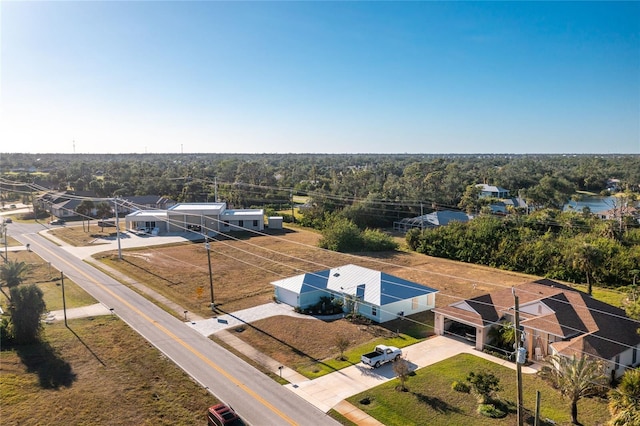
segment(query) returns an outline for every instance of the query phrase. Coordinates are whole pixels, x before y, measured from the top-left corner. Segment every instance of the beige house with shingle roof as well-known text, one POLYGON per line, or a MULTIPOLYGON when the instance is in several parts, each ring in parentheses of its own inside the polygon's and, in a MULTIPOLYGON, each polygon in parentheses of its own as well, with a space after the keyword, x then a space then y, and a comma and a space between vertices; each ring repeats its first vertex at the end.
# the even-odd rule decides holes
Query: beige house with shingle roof
MULTIPOLYGON (((585 293, 574 290, 567 286, 550 280, 544 279, 514 287, 519 299, 520 313, 520 322, 525 338, 524 343, 529 359, 535 361, 554 354, 570 356, 574 354, 586 354, 606 361, 610 374, 620 377, 628 367, 640 366, 640 335, 636 330, 640 327, 640 323, 627 317, 623 310, 594 299, 585 293)), ((504 321, 515 322, 513 289, 508 288, 432 310, 435 314, 435 333, 443 336, 455 323, 458 329, 466 330, 463 337, 474 342, 477 349, 482 350, 488 342, 489 330, 504 321)))

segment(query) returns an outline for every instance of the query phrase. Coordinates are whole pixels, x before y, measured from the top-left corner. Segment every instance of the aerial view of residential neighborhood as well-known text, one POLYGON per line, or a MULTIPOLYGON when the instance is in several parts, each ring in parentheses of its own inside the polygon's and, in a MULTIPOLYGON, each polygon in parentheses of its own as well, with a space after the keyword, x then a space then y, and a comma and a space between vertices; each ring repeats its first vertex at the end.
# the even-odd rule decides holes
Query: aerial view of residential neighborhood
POLYGON ((0 3, 2 66, 0 114, 0 425, 364 425, 519 425, 589 425, 640 426, 640 22, 640 2, 5 2, 0 3))

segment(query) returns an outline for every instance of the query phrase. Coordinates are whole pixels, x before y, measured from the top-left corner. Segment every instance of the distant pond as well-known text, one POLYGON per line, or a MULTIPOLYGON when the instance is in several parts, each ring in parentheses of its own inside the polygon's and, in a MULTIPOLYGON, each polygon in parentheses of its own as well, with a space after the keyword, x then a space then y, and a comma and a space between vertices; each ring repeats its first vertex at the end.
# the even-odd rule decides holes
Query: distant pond
POLYGON ((613 209, 613 208, 619 200, 616 200, 616 197, 610 196, 586 196, 588 197, 583 197, 583 199, 579 201, 574 201, 572 200, 564 206, 563 211, 572 211, 582 212, 584 207, 589 207, 592 213, 597 213, 608 210, 613 209))

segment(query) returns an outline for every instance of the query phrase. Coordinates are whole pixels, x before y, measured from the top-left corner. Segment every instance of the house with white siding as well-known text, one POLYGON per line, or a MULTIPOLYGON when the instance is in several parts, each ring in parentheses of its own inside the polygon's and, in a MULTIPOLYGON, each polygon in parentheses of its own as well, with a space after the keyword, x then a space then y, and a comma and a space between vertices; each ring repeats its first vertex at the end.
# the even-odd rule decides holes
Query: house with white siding
POLYGON ((275 288, 275 298, 280 302, 302 309, 308 308, 318 303, 321 297, 328 297, 342 301, 345 312, 355 312, 376 322, 381 323, 405 316, 429 310, 435 308, 435 297, 437 290, 382 272, 350 264, 313 273, 307 273, 276 281, 271 283, 275 288))
POLYGON ((480 189, 479 197, 489 197, 501 199, 509 197, 509 190, 494 185, 482 184, 475 185, 480 189))
POLYGON ((264 231, 264 209, 226 209, 226 203, 181 203, 173 205, 166 210, 139 210, 125 216, 126 228, 134 231, 143 230, 148 233, 157 234, 169 233, 194 232, 206 235, 213 235, 220 232, 245 231, 264 231))

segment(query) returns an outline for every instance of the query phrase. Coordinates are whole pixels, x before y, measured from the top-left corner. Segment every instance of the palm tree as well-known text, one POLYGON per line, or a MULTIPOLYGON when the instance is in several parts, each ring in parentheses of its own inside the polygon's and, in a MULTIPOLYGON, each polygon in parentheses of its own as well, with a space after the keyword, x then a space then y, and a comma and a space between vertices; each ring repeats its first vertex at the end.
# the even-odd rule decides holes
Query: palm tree
POLYGON ((640 425, 640 370, 636 369, 626 371, 618 387, 609 391, 608 395, 609 399, 608 407, 612 417, 609 424, 613 426, 636 425, 640 425))
MULTIPOLYGON (((31 266, 22 261, 8 261, 0 266, 0 278, 2 282, 0 286, 5 286, 10 289, 16 287, 24 281, 26 274, 29 270, 31 266)), ((2 291, 5 296, 10 302, 11 298, 2 289, 2 291)))
POLYGON ((571 414, 572 424, 579 424, 577 418, 577 403, 581 398, 599 394, 607 384, 608 377, 605 373, 604 365, 599 361, 583 354, 579 358, 574 354, 571 358, 557 354, 552 356, 550 360, 551 370, 551 378, 564 397, 570 400, 571 408, 571 414))
POLYGON ((87 219, 87 232, 89 228, 90 215, 95 206, 93 200, 85 199, 77 206, 75 210, 82 218, 83 230, 84 232, 84 222, 85 216, 87 219))
POLYGON ((593 273, 596 268, 599 267, 602 262, 603 254, 599 248, 591 244, 585 242, 571 253, 570 258, 573 267, 580 270, 585 273, 588 290, 588 294, 592 296, 592 283, 593 273))

